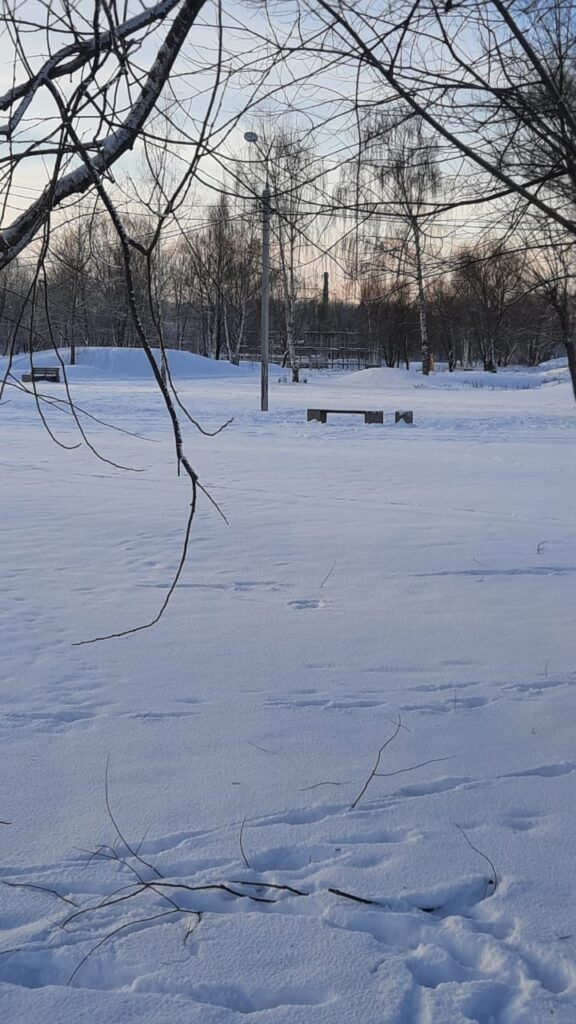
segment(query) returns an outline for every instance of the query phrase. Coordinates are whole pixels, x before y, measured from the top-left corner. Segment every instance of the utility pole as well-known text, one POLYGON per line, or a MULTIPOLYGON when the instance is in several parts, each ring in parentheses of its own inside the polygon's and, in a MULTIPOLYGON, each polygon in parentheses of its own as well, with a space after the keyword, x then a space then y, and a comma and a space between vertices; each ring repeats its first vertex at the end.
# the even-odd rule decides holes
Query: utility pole
POLYGON ((269 343, 269 311, 270 277, 270 191, 267 183, 262 194, 262 284, 261 307, 261 411, 268 411, 269 343))
MULTIPOLYGON (((265 155, 266 177, 266 183, 262 193, 261 201, 262 205, 262 275, 261 298, 261 411, 268 411, 269 357, 269 310, 270 288, 270 221, 271 217, 270 192, 268 178, 268 159, 265 155)), ((249 143, 258 144, 258 135, 254 132, 245 132, 244 139, 249 143)))

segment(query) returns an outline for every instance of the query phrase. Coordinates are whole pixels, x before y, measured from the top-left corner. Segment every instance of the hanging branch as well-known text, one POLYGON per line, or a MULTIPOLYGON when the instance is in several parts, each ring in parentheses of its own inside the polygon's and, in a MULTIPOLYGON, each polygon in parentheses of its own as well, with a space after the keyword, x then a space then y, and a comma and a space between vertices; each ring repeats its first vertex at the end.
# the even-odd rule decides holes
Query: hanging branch
MULTIPOLYGON (((180 8, 159 50, 139 95, 121 124, 97 144, 97 152, 87 160, 83 158, 81 166, 63 175, 46 189, 12 224, 0 232, 0 269, 9 264, 33 240, 52 212, 71 196, 84 193, 93 185, 95 176, 100 180, 122 155, 133 148, 140 132, 156 106, 182 47, 206 0, 182 0, 180 8)), ((53 82, 54 74, 42 77, 42 82, 54 98, 57 94, 53 82)), ((175 5, 169 3, 162 17, 175 5)), ((110 44, 115 37, 110 33, 110 44)), ((100 38, 99 50, 103 44, 100 38)))

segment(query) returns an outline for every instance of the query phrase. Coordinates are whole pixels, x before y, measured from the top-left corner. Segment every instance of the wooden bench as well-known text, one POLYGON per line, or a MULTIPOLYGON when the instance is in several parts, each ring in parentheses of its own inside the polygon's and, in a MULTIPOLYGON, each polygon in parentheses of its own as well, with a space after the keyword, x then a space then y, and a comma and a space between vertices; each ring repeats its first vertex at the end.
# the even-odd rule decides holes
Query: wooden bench
MULTIPOLYGON (((374 423, 383 424, 384 420, 384 415, 383 411, 352 410, 346 409, 307 409, 307 421, 317 421, 322 423, 326 423, 328 414, 363 415, 365 423, 374 423)), ((397 410, 395 413, 395 423, 402 422, 413 423, 413 410, 397 410)))
POLYGON ((60 383, 60 367, 32 367, 31 371, 22 374, 21 378, 23 382, 27 382, 46 381, 60 383))

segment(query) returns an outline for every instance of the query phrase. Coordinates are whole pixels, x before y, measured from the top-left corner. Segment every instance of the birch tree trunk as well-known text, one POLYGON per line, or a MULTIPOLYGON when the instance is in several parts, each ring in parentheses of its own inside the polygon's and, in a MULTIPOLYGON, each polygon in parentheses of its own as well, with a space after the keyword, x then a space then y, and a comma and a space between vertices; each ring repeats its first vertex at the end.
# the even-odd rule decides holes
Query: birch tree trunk
POLYGON ((419 323, 421 346, 422 370, 423 375, 429 375, 431 366, 427 321, 427 299, 423 272, 420 230, 417 221, 413 221, 412 227, 415 249, 415 260, 417 287, 418 303, 419 323))

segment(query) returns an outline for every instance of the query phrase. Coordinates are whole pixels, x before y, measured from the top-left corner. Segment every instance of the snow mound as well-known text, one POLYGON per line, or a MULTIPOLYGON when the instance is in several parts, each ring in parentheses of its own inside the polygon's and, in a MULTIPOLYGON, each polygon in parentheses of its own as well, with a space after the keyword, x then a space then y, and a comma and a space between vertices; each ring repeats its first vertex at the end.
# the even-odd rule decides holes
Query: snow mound
POLYGON ((347 386, 358 386, 392 388, 403 387, 434 389, 493 389, 527 390, 537 388, 547 384, 563 383, 569 380, 567 364, 565 360, 553 360, 538 367, 507 367, 493 374, 480 369, 466 370, 459 370, 449 373, 447 369, 438 369, 428 377, 422 376, 418 363, 410 370, 394 368, 379 367, 358 371, 343 378, 341 383, 347 386))
MULTIPOLYGON (((125 379, 143 378, 152 379, 152 372, 145 353, 139 348, 105 347, 88 347, 76 349, 76 366, 70 367, 70 350, 61 350, 60 355, 67 368, 69 379, 83 379, 93 377, 101 377, 125 379)), ((177 350, 167 350, 168 361, 171 375, 175 378, 201 379, 220 377, 234 378, 252 376, 259 372, 259 364, 247 363, 237 366, 223 360, 215 360, 193 353, 177 350)), ((34 355, 34 365, 57 365, 58 361, 53 352, 39 352, 34 355)), ((30 358, 26 353, 15 357, 13 361, 13 370, 15 374, 25 371, 30 366, 30 358)), ((159 363, 159 349, 153 349, 155 357, 159 363)))

